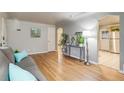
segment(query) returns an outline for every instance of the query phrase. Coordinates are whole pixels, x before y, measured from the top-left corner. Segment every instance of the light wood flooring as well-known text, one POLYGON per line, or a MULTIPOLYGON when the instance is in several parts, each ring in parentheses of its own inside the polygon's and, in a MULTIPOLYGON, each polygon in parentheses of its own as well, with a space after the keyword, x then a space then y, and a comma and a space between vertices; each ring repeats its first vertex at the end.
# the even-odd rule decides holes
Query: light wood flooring
POLYGON ((112 68, 119 70, 120 66, 120 54, 117 54, 109 52, 103 51, 99 51, 99 64, 101 64, 109 67, 112 68))
POLYGON ((32 57, 36 62, 36 63, 41 71, 46 77, 48 80, 53 81, 55 80, 60 81, 78 81, 76 80, 81 81, 81 80, 92 81, 96 80, 101 81, 106 81, 110 80, 114 81, 117 80, 121 81, 119 80, 124 80, 124 75, 113 69, 102 65, 92 65, 88 66, 84 65, 84 63, 83 62, 79 62, 79 60, 65 56, 61 55, 58 55, 57 52, 49 52, 51 53, 47 53, 31 55, 32 57))

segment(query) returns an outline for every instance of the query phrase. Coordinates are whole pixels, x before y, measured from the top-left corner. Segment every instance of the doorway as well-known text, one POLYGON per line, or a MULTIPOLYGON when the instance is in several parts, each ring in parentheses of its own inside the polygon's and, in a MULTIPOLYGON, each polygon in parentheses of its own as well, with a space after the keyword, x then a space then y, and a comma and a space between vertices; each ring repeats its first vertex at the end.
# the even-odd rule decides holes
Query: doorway
POLYGON ((98 40, 98 58, 99 64, 101 64, 108 67, 118 70, 120 70, 120 16, 109 15, 107 16, 102 17, 99 21, 99 25, 98 40))
POLYGON ((53 26, 49 26, 48 29, 48 52, 55 51, 55 27, 53 26))

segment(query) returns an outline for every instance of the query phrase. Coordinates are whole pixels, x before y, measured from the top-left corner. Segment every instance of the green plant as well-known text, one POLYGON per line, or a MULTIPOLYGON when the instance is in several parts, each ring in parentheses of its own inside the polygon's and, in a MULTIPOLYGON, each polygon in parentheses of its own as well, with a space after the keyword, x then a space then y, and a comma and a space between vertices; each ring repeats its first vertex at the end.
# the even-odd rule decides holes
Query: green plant
POLYGON ((75 37, 72 37, 71 40, 71 44, 74 44, 75 40, 75 37))
POLYGON ((85 37, 81 36, 79 38, 79 44, 84 44, 84 38, 85 37))
POLYGON ((84 36, 83 38, 82 33, 81 35, 80 33, 76 35, 76 39, 77 45, 82 44, 84 44, 84 36))
POLYGON ((68 40, 68 35, 66 33, 62 33, 62 38, 59 45, 63 47, 67 42, 68 40))

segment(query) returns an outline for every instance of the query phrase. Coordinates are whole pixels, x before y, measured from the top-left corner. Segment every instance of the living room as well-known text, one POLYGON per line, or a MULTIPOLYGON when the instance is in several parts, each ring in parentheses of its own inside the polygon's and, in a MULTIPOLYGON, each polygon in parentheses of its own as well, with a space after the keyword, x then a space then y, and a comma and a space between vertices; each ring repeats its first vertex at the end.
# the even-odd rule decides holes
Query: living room
MULTIPOLYGON (((124 24, 123 23, 124 18, 123 17, 124 13, 120 13, 98 12, 100 13, 94 12, 12 12, 4 13, 6 12, 0 13, 0 17, 1 23, 0 22, 1 36, 1 42, 1 49, 6 49, 4 48, 10 47, 12 48, 14 52, 26 52, 31 58, 34 62, 37 67, 36 69, 40 69, 38 73, 42 73, 42 78, 37 80, 43 81, 41 80, 66 80, 64 81, 71 80, 105 80, 124 80, 123 73, 123 59, 124 61, 123 54, 124 50, 123 49, 123 44, 122 40, 124 36, 123 35, 124 31, 120 31, 120 66, 118 72, 117 70, 112 68, 105 65, 100 65, 98 59, 99 56, 98 51, 98 43, 99 21, 102 17, 110 15, 116 15, 120 16, 120 24, 124 24), (82 33, 80 34, 84 36, 83 39, 83 46, 77 47, 74 42, 71 41, 74 36, 75 39, 75 33, 78 33, 76 32, 82 33), (61 31, 62 29, 62 33, 63 33, 67 34, 69 39, 66 41, 67 49, 61 49, 62 46, 60 46, 62 35, 61 35, 57 33, 61 31), (84 34, 84 32, 88 33, 88 37, 85 38, 84 34), (111 76, 107 75, 111 72, 111 76), (73 46, 71 45, 69 44, 73 44, 73 46), (60 49, 59 51, 58 53, 58 49, 60 49), (57 36, 60 35, 60 37, 57 36)), ((18 66, 22 66, 21 68, 28 64, 22 62, 18 62, 18 66)), ((31 70, 35 70, 29 68, 28 71, 34 74, 34 76, 40 75, 31 71, 31 70)), ((120 30, 123 30, 124 28, 122 25, 120 25, 120 30)))

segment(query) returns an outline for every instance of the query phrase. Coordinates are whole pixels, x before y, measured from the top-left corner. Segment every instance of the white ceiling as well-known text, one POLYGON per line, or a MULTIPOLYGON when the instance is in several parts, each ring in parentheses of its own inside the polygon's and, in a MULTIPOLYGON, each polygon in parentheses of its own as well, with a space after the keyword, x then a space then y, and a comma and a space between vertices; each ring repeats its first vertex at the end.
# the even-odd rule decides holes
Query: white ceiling
POLYGON ((103 17, 99 20, 100 24, 100 26, 110 25, 115 24, 119 24, 120 22, 120 17, 119 16, 109 15, 104 17, 103 17))
MULTIPOLYGON (((56 24, 60 22, 76 21, 81 21, 82 23, 81 19, 83 19, 81 18, 86 19, 84 18, 90 16, 91 19, 91 15, 94 19, 98 14, 98 17, 102 16, 99 14, 101 13, 93 12, 8 12, 7 15, 8 13, 8 18, 9 18, 27 21, 36 22, 48 24, 56 24)), ((106 16, 102 17, 99 21, 100 21, 100 25, 104 25, 111 24, 119 23, 119 16, 106 16)))
POLYGON ((87 14, 86 12, 8 12, 10 13, 6 13, 8 14, 8 18, 10 18, 15 19, 28 21, 37 22, 48 24, 55 24, 62 21, 66 20, 67 21, 71 21, 76 19, 79 18, 79 17, 87 14))

